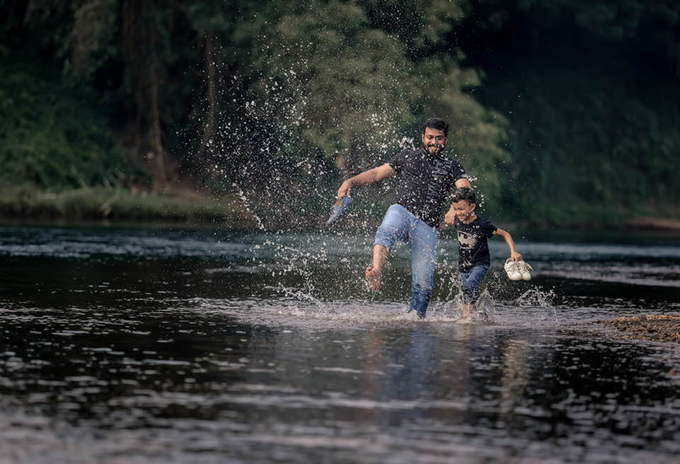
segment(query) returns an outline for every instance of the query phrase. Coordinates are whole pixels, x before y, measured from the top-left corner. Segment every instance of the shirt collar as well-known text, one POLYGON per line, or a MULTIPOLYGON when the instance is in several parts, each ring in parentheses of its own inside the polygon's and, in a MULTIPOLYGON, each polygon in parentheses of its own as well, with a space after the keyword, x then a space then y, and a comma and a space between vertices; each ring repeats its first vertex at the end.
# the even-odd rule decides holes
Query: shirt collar
POLYGON ((446 158, 446 149, 434 155, 430 155, 425 149, 425 148, 421 146, 418 151, 421 157, 425 158, 426 159, 442 159, 446 158))

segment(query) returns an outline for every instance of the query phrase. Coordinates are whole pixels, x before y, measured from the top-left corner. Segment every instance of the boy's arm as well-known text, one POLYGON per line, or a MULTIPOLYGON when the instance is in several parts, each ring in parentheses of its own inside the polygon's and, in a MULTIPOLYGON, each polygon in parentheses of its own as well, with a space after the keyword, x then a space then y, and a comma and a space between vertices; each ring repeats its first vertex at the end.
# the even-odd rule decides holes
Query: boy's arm
POLYGON ((454 225, 455 221, 455 214, 453 206, 453 204, 452 203, 447 213, 445 214, 444 219, 444 223, 441 228, 443 228, 454 225))
POLYGON ((510 252, 510 258, 515 261, 522 260, 522 255, 518 252, 516 250, 515 244, 512 238, 511 234, 504 230, 499 228, 494 231, 494 235, 502 236, 509 248, 510 252))

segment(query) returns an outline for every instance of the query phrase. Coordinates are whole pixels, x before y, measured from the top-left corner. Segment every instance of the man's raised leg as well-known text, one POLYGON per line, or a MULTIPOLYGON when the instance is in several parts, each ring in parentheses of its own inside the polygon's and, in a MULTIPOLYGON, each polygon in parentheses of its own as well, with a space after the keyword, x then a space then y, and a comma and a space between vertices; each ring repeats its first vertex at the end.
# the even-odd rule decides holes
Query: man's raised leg
POLYGON ((372 254, 372 261, 365 271, 365 277, 371 290, 376 291, 380 290, 382 273, 385 264, 387 260, 390 248, 399 240, 404 241, 407 237, 409 225, 408 217, 409 213, 403 206, 396 204, 390 206, 386 212, 382 222, 376 232, 372 254))

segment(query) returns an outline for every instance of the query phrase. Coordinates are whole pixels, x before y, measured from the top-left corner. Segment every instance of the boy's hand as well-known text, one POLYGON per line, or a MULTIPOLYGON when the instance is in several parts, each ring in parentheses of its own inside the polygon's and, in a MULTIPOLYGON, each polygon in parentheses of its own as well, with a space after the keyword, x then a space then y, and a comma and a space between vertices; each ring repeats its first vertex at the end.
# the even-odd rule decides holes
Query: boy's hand
POLYGON ((447 225, 454 225, 455 221, 455 214, 450 209, 445 215, 444 219, 444 223, 447 225))
POLYGON ((518 261, 522 260, 523 256, 518 252, 511 252, 510 257, 513 261, 518 261))

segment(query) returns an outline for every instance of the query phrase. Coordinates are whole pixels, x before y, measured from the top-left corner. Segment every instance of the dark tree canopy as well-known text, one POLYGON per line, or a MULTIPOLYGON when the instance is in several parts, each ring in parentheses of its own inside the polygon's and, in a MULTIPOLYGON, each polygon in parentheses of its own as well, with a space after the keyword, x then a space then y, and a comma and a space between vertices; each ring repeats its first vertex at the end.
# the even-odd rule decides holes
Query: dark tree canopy
POLYGON ((670 167, 680 148, 680 134, 677 81, 680 76, 680 4, 667 0, 586 1, 582 0, 308 0, 301 2, 114 0, 26 1, 0 0, 3 16, 0 20, 0 161, 3 165, 0 182, 27 182, 49 190, 84 185, 145 185, 161 192, 176 181, 219 192, 245 185, 266 192, 274 177, 290 179, 290 195, 304 196, 304 186, 314 185, 315 192, 331 191, 341 177, 378 164, 393 152, 404 137, 418 139, 419 123, 434 114, 452 122, 451 144, 483 193, 487 206, 505 214, 547 222, 576 220, 578 215, 630 212, 677 203, 680 189, 670 178, 670 167))

